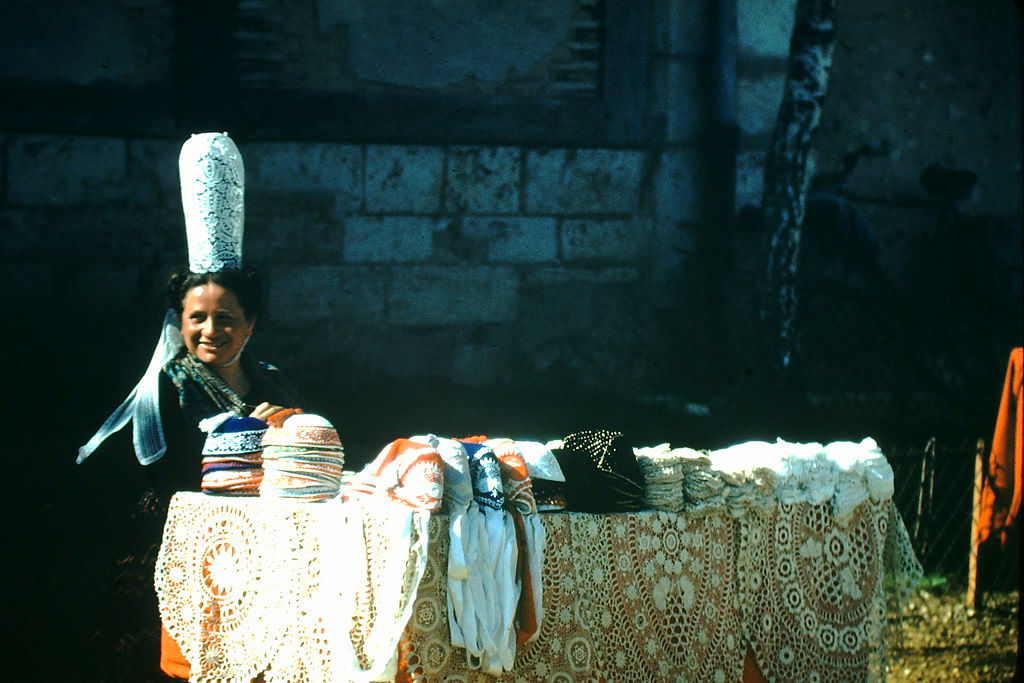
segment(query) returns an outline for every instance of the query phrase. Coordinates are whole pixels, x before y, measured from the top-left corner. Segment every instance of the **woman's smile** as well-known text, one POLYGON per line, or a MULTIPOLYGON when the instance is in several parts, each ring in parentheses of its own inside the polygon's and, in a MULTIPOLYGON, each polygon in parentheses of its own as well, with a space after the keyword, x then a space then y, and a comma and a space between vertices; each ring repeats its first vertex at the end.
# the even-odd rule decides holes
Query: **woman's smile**
POLYGON ((189 352, 208 365, 215 367, 224 367, 237 362, 254 325, 254 321, 248 320, 234 293, 215 283, 209 282, 189 290, 184 297, 181 324, 183 340, 189 352))

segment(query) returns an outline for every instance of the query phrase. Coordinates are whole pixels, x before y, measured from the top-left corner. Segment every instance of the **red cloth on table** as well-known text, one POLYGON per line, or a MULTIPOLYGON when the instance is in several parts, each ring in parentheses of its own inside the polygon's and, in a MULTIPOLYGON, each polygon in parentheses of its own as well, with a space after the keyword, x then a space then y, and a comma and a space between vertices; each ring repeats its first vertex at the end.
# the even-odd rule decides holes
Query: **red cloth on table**
POLYGON ((986 470, 983 478, 978 529, 978 541, 982 543, 997 533, 1002 543, 1006 543, 1007 531, 1015 522, 1020 511, 1022 492, 1022 427, 1024 423, 1024 399, 1022 395, 1022 376, 1024 372, 1024 354, 1020 346, 1011 351, 986 470))

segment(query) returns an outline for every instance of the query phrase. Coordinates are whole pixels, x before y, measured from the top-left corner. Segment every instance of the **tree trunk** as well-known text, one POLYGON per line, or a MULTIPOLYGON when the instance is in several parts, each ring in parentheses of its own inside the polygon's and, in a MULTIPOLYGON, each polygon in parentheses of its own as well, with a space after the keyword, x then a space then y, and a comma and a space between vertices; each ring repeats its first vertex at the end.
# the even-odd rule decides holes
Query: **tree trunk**
POLYGON ((764 341, 769 354, 771 369, 785 375, 792 375, 799 356, 797 329, 797 282, 798 259, 808 177, 808 160, 813 136, 817 128, 825 95, 835 39, 834 26, 835 0, 798 0, 790 47, 787 77, 782 102, 778 112, 764 171, 763 214, 765 273, 760 292, 760 318, 767 337, 764 341))

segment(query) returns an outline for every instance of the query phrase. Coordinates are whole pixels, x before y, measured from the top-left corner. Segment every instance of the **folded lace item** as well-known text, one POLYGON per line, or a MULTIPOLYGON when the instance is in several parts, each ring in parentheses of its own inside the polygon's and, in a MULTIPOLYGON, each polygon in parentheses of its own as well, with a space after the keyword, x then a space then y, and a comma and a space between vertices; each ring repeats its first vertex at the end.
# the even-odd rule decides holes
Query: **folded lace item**
POLYGON ((423 443, 435 449, 442 459, 444 467, 444 488, 442 498, 442 509, 448 516, 449 551, 446 576, 447 592, 446 609, 452 646, 466 648, 466 642, 476 643, 478 639, 474 607, 469 597, 467 585, 471 572, 483 571, 477 564, 478 556, 477 549, 471 540, 477 537, 477 525, 482 523, 477 513, 470 514, 470 506, 475 508, 468 457, 462 443, 453 439, 429 434, 411 437, 412 441, 423 443))
POLYGON ((685 501, 682 486, 684 469, 681 456, 671 450, 668 444, 663 444, 654 447, 634 448, 636 458, 644 477, 645 485, 645 506, 651 509, 673 512, 677 512, 683 509, 685 501))
POLYGON ((204 469, 201 490, 205 494, 228 495, 247 495, 251 496, 258 495, 259 487, 264 475, 262 468, 252 469, 209 470, 204 469))
POLYGON ((537 515, 538 509, 533 490, 529 467, 522 453, 523 444, 509 439, 497 439, 487 441, 499 462, 503 488, 506 493, 506 507, 513 518, 519 560, 516 567, 516 581, 520 588, 515 620, 518 647, 536 639, 543 620, 542 595, 542 571, 545 536, 544 528, 537 515))

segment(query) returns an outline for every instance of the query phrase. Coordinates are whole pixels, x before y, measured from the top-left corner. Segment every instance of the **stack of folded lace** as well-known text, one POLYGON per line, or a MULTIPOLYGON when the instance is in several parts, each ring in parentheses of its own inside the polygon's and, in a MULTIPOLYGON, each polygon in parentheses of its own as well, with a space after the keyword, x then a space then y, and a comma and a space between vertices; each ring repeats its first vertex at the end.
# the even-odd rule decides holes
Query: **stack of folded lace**
POLYGON ((691 451, 687 456, 681 459, 683 474, 682 489, 686 507, 697 508, 712 506, 720 502, 725 483, 720 473, 713 470, 711 466, 711 460, 706 453, 691 451))
POLYGON ((263 475, 261 452, 261 441, 268 425, 260 419, 238 416, 233 413, 223 413, 201 422, 199 427, 208 434, 202 452, 202 468, 201 491, 207 494, 249 496, 258 495, 263 475))
POLYGON ((706 456, 692 461, 697 467, 684 475, 684 487, 691 507, 725 507, 739 515, 749 508, 771 506, 778 502, 785 503, 831 504, 837 520, 846 520, 864 500, 883 500, 891 497, 893 490, 893 471, 874 439, 866 438, 859 442, 792 443, 779 439, 775 442, 751 441, 708 452, 706 456))
POLYGON ((645 480, 645 506, 651 509, 672 512, 679 512, 685 508, 685 500, 683 491, 685 466, 683 451, 691 450, 681 448, 673 449, 666 443, 658 446, 633 448, 645 480))
POLYGON ((328 420, 318 415, 302 413, 293 413, 281 419, 271 418, 271 423, 263 437, 263 480, 259 487, 260 496, 309 502, 325 501, 336 497, 340 491, 344 462, 343 446, 336 430, 328 420))

